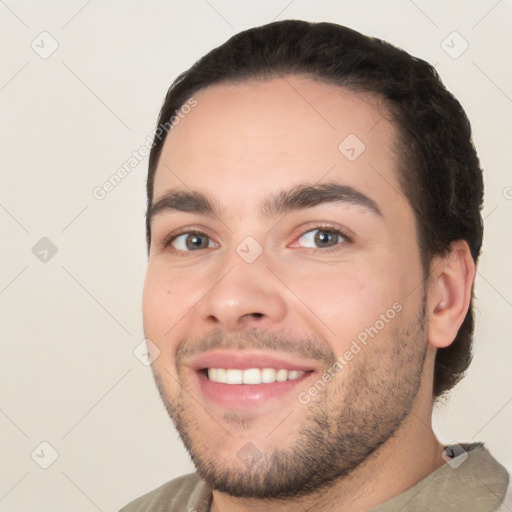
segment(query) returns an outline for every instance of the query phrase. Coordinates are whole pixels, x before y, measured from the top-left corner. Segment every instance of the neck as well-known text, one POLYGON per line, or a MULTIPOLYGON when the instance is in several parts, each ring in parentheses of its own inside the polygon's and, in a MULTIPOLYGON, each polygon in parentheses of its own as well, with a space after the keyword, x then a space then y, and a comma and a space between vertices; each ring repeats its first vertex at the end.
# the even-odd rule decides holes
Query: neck
POLYGON ((444 461, 441 456, 443 448, 431 429, 432 399, 420 399, 421 393, 413 408, 396 433, 383 445, 351 473, 316 493, 298 498, 286 500, 264 500, 249 498, 236 498, 213 490, 212 512, 254 512, 262 509, 262 504, 267 512, 282 512, 292 510, 314 510, 318 512, 364 512, 402 493, 443 465, 444 461))

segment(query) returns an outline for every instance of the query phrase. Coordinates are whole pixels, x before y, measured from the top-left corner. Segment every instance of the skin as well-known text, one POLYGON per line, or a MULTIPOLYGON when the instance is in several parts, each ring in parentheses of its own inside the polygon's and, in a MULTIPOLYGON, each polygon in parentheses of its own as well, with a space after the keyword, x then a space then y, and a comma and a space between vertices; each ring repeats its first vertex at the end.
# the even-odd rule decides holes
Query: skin
POLYGON ((144 333, 160 351, 152 365, 160 393, 201 475, 211 484, 225 479, 213 492, 212 511, 261 510, 263 495, 267 510, 365 511, 399 494, 442 465, 442 447, 431 429, 433 365, 436 349, 451 344, 468 310, 475 270, 466 242, 456 241, 447 255, 433 259, 429 279, 425 281, 418 248, 414 212, 401 191, 396 174, 395 129, 378 100, 303 77, 290 76, 263 82, 216 85, 196 93, 197 106, 168 134, 156 172, 153 204, 170 191, 198 191, 208 195, 218 210, 215 215, 162 210, 151 219, 151 247, 143 299, 144 333), (236 353, 274 355, 314 370, 292 391, 250 408, 226 408, 202 394, 192 360, 215 346, 236 353), (338 202, 323 203, 274 216, 263 215, 260 207, 268 197, 302 184, 337 183, 355 188, 375 202, 382 216, 361 205, 338 202), (307 391, 361 333, 397 302, 403 307, 307 405, 298 402, 298 393, 307 391), (275 471, 275 460, 290 462, 303 473, 315 462, 298 455, 299 442, 307 442, 327 473, 303 492, 277 497, 264 475, 283 479, 277 487, 284 488, 287 471, 275 471), (332 251, 318 246, 305 234, 324 226, 345 231, 352 239, 339 238, 332 251), (180 228, 202 231, 208 246, 199 250, 186 250, 184 235, 165 248, 162 243, 180 228), (357 160, 349 161, 337 147, 351 133, 366 145, 357 160), (250 264, 235 250, 248 236, 255 238, 263 252, 250 264), (257 448, 257 463, 248 468, 236 455, 250 443, 257 448), (331 441, 336 452, 321 453, 320 447, 331 441), (314 418, 325 420, 322 429, 314 418), (308 428, 317 434, 304 436, 308 428))

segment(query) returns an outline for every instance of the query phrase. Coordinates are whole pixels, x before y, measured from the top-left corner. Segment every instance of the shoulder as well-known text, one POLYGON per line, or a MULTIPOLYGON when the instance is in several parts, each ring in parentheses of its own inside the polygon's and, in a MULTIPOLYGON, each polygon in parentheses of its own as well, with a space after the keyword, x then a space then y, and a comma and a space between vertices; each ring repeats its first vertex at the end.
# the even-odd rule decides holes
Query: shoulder
MULTIPOLYGON (((508 487, 504 498, 500 508, 499 508, 497 512, 507 512, 511 510, 512 510, 512 482, 510 482, 508 487)), ((509 474, 512 473, 512 472, 509 472, 509 474)))
POLYGON ((121 509, 120 512, 175 512, 173 511, 186 512, 190 511, 199 512, 208 511, 211 497, 211 491, 201 478, 195 473, 191 473, 177 478, 134 500, 121 509))

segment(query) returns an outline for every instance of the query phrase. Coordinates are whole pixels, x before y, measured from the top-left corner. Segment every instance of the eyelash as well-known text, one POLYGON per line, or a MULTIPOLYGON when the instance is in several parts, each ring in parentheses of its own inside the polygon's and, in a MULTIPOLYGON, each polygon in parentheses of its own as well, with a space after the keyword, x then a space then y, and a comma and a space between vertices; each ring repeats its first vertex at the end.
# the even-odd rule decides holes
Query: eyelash
MULTIPOLYGON (((341 249, 341 246, 353 243, 353 239, 340 228, 327 225, 316 225, 302 232, 296 237, 296 241, 311 231, 327 231, 331 233, 340 235, 345 240, 331 247, 321 248, 317 248, 311 249, 315 252, 320 251, 323 253, 330 253, 335 252, 341 249)), ((204 236, 210 238, 207 234, 200 230, 183 228, 166 236, 161 245, 162 249, 169 249, 169 247, 175 239, 184 234, 204 236)), ((197 251, 187 251, 173 250, 173 253, 186 255, 188 253, 197 251)))

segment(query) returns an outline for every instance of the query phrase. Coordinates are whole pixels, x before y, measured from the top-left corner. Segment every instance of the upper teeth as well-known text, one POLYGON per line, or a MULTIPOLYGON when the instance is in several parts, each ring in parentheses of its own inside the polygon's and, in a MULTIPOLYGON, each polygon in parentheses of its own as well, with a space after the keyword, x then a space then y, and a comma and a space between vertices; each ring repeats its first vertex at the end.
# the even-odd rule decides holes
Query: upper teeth
POLYGON ((255 384, 281 382, 288 380, 293 380, 298 378, 306 372, 303 371, 267 368, 253 368, 244 370, 238 369, 212 368, 208 368, 208 379, 214 382, 229 384, 255 384))

